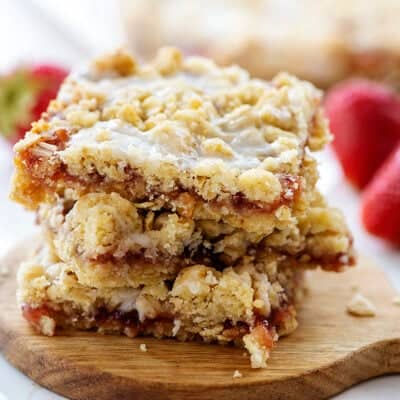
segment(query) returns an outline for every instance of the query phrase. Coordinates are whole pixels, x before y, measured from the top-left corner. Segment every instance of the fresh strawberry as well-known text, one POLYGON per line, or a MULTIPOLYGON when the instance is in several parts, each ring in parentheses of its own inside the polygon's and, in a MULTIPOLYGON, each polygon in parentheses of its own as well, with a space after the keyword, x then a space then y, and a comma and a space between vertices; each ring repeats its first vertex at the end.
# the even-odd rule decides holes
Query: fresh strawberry
POLYGON ((363 223, 366 229, 371 233, 377 236, 385 239, 396 245, 400 246, 400 144, 378 171, 372 180, 366 188, 362 196, 362 207, 361 214, 363 223))
POLYGON ((41 113, 45 111, 50 101, 55 98, 58 90, 61 84, 68 72, 64 69, 57 66, 45 64, 20 68, 7 75, 0 77, 0 134, 6 137, 12 143, 14 143, 23 137, 26 131, 30 129, 30 123, 40 118, 41 113))
POLYGON ((364 188, 372 178, 374 174, 400 141, 400 97, 393 90, 380 84, 362 80, 352 80, 340 84, 328 92, 325 102, 326 113, 330 121, 330 127, 334 136, 333 147, 342 165, 345 175, 357 188, 364 188))

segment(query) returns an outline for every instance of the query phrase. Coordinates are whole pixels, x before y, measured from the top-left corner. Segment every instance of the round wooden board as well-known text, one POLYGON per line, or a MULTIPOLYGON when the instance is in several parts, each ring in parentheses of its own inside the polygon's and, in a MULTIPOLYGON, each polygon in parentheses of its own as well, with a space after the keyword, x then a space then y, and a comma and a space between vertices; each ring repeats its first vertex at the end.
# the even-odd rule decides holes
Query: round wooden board
POLYGON ((15 304, 15 275, 18 264, 27 255, 35 239, 31 239, 13 250, 0 264, 9 269, 9 275, 0 279, 0 347, 6 358, 19 369, 39 384, 71 399, 82 400, 183 399, 187 400, 204 399, 233 400, 271 399, 300 400, 324 399, 358 382, 377 375, 400 372, 400 307, 393 304, 395 293, 380 269, 363 259, 358 267, 342 274, 311 272, 308 280, 309 292, 299 312, 300 327, 294 334, 280 341, 271 356, 267 370, 252 370, 242 349, 230 347, 145 338, 131 339, 124 337, 99 335, 91 333, 69 332, 50 338, 37 335, 22 318, 15 304), (372 318, 357 318, 346 314, 346 304, 353 294, 355 284, 377 306, 377 316, 372 318), (239 370, 244 377, 233 379, 234 370, 239 370), (145 343, 149 351, 141 352, 139 348, 140 343, 145 343))

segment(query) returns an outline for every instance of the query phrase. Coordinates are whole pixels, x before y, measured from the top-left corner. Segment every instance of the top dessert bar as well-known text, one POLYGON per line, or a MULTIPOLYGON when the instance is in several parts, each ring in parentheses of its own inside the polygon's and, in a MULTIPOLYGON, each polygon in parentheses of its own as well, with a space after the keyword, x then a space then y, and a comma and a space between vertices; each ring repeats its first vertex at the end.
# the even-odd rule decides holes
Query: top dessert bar
POLYGON ((210 60, 193 57, 184 59, 179 51, 171 48, 163 48, 152 64, 141 65, 130 55, 122 51, 98 59, 87 68, 73 74, 65 81, 56 100, 52 102, 41 120, 33 124, 25 139, 16 146, 16 176, 13 197, 28 207, 36 209, 40 202, 49 202, 55 194, 76 198, 85 193, 95 191, 118 192, 133 201, 142 201, 164 194, 173 199, 183 192, 190 193, 202 201, 213 202, 218 205, 276 209, 280 204, 292 202, 297 193, 305 188, 304 163, 308 150, 320 150, 330 137, 326 124, 319 107, 321 93, 310 84, 285 74, 279 75, 270 82, 250 78, 245 71, 237 67, 219 68, 210 60))

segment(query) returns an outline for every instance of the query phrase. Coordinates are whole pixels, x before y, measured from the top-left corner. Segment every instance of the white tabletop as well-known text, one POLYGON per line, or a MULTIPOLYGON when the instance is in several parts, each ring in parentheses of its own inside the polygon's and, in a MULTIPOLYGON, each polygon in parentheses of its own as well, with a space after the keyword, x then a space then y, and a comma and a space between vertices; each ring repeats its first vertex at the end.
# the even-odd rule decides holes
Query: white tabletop
MULTIPOLYGON (((121 34, 114 2, 103 0, 60 0, 56 2, 49 0, 0 0, 0 71, 22 60, 32 60, 39 61, 50 60, 72 65, 102 49, 121 42, 121 34)), ((374 259, 386 272, 396 288, 400 291, 400 253, 365 233, 359 222, 359 196, 345 182, 335 161, 329 152, 321 156, 322 162, 322 190, 329 195, 329 201, 344 211, 355 237, 358 250, 374 259)), ((11 150, 7 143, 0 139, 0 256, 6 252, 17 240, 35 230, 33 216, 8 200, 9 182, 12 171, 11 150)), ((58 400, 62 398, 38 386, 11 366, 0 355, 0 400, 58 400)), ((374 379, 359 385, 334 398, 337 400, 400 399, 400 375, 374 379)))

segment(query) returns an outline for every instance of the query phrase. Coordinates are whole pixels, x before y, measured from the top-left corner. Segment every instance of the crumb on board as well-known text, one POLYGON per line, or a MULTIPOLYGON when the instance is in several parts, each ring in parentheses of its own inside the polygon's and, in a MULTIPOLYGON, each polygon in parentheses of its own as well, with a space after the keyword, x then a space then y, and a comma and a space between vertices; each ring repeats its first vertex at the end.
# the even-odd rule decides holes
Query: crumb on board
POLYGON ((146 344, 142 344, 144 343, 140 344, 139 349, 140 347, 140 351, 145 352, 147 352, 147 348, 146 344))
POLYGON ((400 306, 400 295, 396 295, 398 296, 394 296, 392 301, 394 305, 399 306, 400 306))
POLYGON ((362 294, 358 292, 352 298, 347 305, 347 312, 354 316, 367 317, 372 317, 376 315, 376 309, 373 303, 366 297, 362 294))
POLYGON ((356 284, 352 284, 351 286, 351 290, 354 292, 359 290, 359 286, 356 284))
POLYGON ((242 378, 242 376, 243 376, 239 370, 235 370, 233 374, 233 377, 234 379, 238 378, 242 378))

